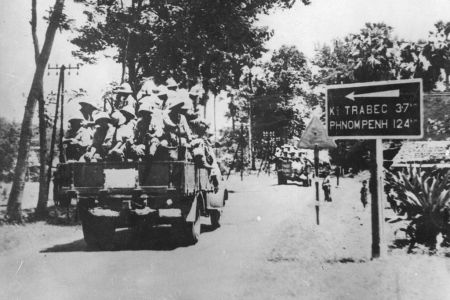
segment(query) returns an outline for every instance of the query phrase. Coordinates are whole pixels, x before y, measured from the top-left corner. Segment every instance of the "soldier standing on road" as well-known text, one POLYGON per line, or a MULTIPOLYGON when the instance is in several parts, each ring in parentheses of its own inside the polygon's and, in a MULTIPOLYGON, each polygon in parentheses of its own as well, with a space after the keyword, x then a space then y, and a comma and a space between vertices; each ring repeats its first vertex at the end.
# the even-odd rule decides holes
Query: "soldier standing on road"
POLYGON ((361 197, 361 201, 363 205, 364 209, 365 208, 368 202, 367 201, 367 196, 368 192, 367 185, 367 180, 363 180, 362 185, 362 187, 360 191, 361 197))
POLYGON ((336 178, 337 186, 339 186, 339 182, 341 170, 340 166, 336 166, 335 168, 335 172, 336 178))
POLYGON ((329 172, 327 172, 325 173, 325 177, 323 180, 322 184, 322 188, 324 192, 325 197, 325 201, 330 202, 332 201, 331 194, 331 185, 329 172))

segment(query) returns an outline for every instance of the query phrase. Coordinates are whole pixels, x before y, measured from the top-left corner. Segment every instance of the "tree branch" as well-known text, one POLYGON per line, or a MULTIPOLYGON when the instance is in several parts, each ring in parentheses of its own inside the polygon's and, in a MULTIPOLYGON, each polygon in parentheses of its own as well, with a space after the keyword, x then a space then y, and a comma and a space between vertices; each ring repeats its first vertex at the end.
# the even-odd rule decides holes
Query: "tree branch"
POLYGON ((31 14, 32 12, 31 20, 30 25, 31 23, 31 30, 33 42, 35 57, 35 61, 37 65, 38 59, 40 54, 38 37, 36 32, 37 22, 36 4, 37 0, 32 0, 32 5, 31 14))

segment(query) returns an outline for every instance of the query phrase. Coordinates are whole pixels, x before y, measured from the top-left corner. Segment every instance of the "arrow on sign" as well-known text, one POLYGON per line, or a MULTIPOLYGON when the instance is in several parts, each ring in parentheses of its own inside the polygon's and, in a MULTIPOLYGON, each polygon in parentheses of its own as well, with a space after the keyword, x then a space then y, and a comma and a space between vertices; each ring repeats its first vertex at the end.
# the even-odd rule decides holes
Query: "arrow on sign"
POLYGON ((353 92, 345 96, 347 98, 353 101, 356 99, 354 98, 373 98, 377 97, 378 98, 382 98, 393 97, 398 98, 400 94, 400 92, 397 88, 397 90, 393 90, 385 91, 375 92, 360 94, 355 95, 355 92, 353 92))

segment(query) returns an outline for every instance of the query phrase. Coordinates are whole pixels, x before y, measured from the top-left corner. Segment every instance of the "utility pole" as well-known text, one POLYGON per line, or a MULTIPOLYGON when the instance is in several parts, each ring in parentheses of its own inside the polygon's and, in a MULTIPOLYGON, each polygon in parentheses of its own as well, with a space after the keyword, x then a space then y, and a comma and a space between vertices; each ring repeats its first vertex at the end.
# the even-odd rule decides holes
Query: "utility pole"
POLYGON ((244 162, 244 140, 243 129, 243 125, 241 122, 240 133, 240 146, 241 144, 240 151, 240 173, 241 181, 243 181, 244 162))
MULTIPOLYGON (((255 161, 255 157, 253 151, 252 129, 252 121, 253 109, 252 105, 253 95, 249 96, 249 153, 251 160, 251 170, 256 170, 255 161)), ((248 80, 249 88, 251 92, 253 94, 252 80, 252 76, 251 69, 248 75, 248 80)))
MULTIPOLYGON (((51 179, 53 161, 54 153, 54 149, 56 142, 56 137, 58 121, 59 108, 61 117, 60 116, 59 147, 59 158, 60 162, 66 162, 66 157, 65 152, 63 149, 64 125, 64 95, 65 71, 68 70, 68 75, 70 75, 70 70, 77 70, 77 76, 78 74, 79 67, 78 63, 75 67, 70 65, 67 68, 64 64, 59 67, 56 63, 55 67, 48 65, 48 70, 59 70, 59 79, 58 84, 57 97, 55 107, 55 112, 52 133, 50 151, 49 159, 48 163, 47 184, 49 186, 51 179)), ((50 72, 47 74, 50 75, 50 72)), ((58 72, 55 73, 58 75, 58 72)))

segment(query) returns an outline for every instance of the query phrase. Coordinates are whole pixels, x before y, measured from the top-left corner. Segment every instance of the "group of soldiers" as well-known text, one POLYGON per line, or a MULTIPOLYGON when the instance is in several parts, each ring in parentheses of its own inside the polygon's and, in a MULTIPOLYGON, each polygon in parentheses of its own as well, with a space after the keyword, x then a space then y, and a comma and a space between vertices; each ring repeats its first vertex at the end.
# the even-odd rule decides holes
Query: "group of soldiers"
POLYGON ((124 83, 114 90, 116 97, 111 103, 111 109, 107 111, 100 111, 90 99, 83 99, 78 102, 80 107, 76 114, 69 118, 69 127, 63 140, 67 160, 88 162, 103 161, 140 161, 153 158, 162 152, 166 153, 168 149, 189 149, 184 153, 200 164, 217 170, 218 166, 208 138, 208 123, 199 114, 196 106, 204 92, 200 85, 193 86, 189 91, 179 88, 177 83, 173 78, 169 78, 165 84, 157 85, 151 80, 145 81, 135 99, 129 83, 124 83))
POLYGON ((286 144, 284 145, 276 148, 275 153, 274 155, 276 159, 286 160, 292 162, 292 167, 293 171, 300 174, 309 163, 300 150, 295 147, 291 145, 286 144))

